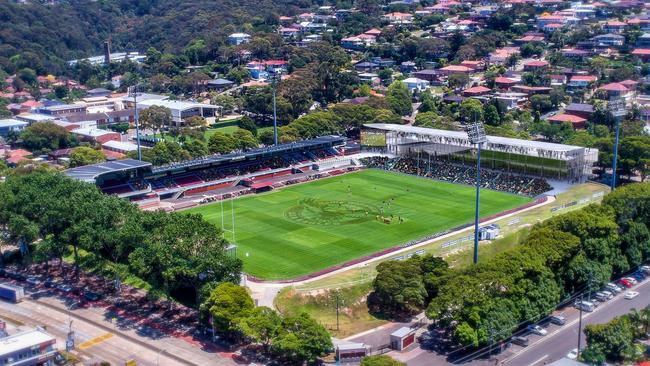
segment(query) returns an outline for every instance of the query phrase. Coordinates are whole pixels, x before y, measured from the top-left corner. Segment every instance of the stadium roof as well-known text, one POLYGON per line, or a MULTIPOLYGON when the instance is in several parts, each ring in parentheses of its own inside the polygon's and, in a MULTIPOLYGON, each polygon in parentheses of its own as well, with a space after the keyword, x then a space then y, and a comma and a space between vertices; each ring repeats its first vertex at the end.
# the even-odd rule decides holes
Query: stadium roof
POLYGON ((84 166, 79 167, 66 170, 64 174, 72 178, 87 182, 95 183, 96 178, 102 175, 114 172, 118 172, 140 168, 151 167, 152 163, 131 159, 123 159, 125 160, 120 160, 84 166))
POLYGON ((325 143, 345 143, 345 137, 331 135, 319 137, 313 139, 281 144, 274 146, 252 149, 245 152, 236 152, 227 154, 206 156, 206 157, 175 163, 158 167, 152 169, 153 173, 157 173, 196 166, 206 165, 236 161, 241 161, 247 159, 254 158, 261 155, 267 155, 271 153, 281 152, 307 148, 318 146, 325 143))
MULTIPOLYGON (((531 148, 556 152, 567 152, 584 149, 583 147, 577 146, 535 141, 518 139, 496 136, 488 136, 488 143, 492 145, 504 145, 516 147, 531 148)), ((390 131, 405 133, 417 134, 425 136, 437 136, 463 140, 468 140, 466 132, 442 130, 404 125, 391 124, 375 123, 373 124, 365 124, 366 127, 390 131)))

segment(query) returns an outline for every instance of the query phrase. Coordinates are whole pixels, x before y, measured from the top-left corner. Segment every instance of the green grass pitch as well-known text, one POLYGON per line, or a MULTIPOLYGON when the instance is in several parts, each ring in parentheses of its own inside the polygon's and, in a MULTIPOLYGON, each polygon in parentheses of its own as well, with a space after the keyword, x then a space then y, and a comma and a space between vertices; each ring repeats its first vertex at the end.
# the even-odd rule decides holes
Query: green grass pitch
MULTIPOLYGON (((237 253, 244 262, 245 272, 263 279, 287 279, 308 274, 394 246, 473 221, 475 191, 472 187, 377 170, 365 170, 285 188, 277 191, 234 199, 237 253)), ((487 216, 522 205, 531 200, 525 197, 484 189, 481 193, 481 216, 487 216)), ((220 227, 222 221, 220 202, 194 208, 186 212, 202 214, 207 220, 220 227)), ((224 202, 225 228, 230 229, 230 202, 224 202)))

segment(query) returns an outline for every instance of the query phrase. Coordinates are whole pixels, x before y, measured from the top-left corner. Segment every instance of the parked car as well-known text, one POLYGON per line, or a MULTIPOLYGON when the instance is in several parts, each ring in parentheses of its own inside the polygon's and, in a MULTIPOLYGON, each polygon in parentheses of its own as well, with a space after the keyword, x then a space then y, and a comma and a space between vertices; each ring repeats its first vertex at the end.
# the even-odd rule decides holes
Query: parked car
POLYGON ((633 278, 638 282, 639 282, 643 281, 646 277, 647 276, 643 273, 639 271, 635 272, 630 276, 633 278))
POLYGON ((65 293, 71 293, 74 289, 74 287, 70 285, 66 284, 57 284, 56 287, 59 290, 65 293))
POLYGON ((627 291, 624 296, 626 300, 627 299, 633 299, 639 295, 639 292, 635 291, 627 291))
POLYGON ((535 334, 542 336, 543 336, 547 335, 547 331, 543 328, 541 326, 534 324, 532 324, 527 327, 527 329, 528 331, 535 334))
POLYGON ((89 301, 96 301, 100 299, 101 297, 101 295, 95 292, 91 291, 85 291, 84 294, 85 299, 89 301))
POLYGON ((607 301, 608 299, 608 298, 605 294, 601 292, 597 292, 594 296, 598 301, 603 302, 607 301))
POLYGON ((626 277, 623 279, 629 281, 629 282, 633 284, 631 285, 635 285, 639 282, 634 278, 629 276, 627 277, 626 277))
POLYGON ((595 307, 594 303, 587 301, 577 301, 575 305, 576 308, 583 311, 590 312, 594 311, 595 307))
POLYGON ((561 326, 566 324, 566 318, 562 316, 558 315, 556 316, 551 316, 550 318, 550 322, 554 324, 559 325, 561 326))
POLYGON ((602 290, 604 291, 600 291, 607 297, 608 300, 613 298, 614 296, 615 295, 611 292, 607 290, 602 290))
POLYGON ((614 293, 618 293, 622 291, 622 289, 620 287, 613 283, 608 283, 605 287, 609 290, 613 291, 614 293))
POLYGON ((573 348, 566 356, 567 358, 573 360, 577 359, 578 355, 578 350, 577 348, 573 348))
POLYGON ((519 336, 515 336, 511 338, 511 343, 518 345, 522 347, 527 347, 529 343, 529 341, 527 337, 519 336))
POLYGON ((619 284, 623 286, 625 288, 629 288, 633 286, 633 285, 634 284, 627 279, 621 279, 620 281, 619 279, 619 284))
POLYGON ((650 274, 650 266, 648 265, 643 265, 639 267, 639 270, 647 274, 650 274))
POLYGON ((31 276, 27 278, 26 281, 29 285, 36 286, 40 285, 41 284, 41 280, 34 276, 31 276))

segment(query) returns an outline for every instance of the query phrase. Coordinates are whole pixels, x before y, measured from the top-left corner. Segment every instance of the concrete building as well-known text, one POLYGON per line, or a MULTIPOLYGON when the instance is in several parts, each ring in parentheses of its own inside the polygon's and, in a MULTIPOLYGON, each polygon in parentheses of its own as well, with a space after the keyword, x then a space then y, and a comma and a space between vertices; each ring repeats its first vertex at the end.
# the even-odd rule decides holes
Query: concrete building
POLYGON ((10 131, 14 131, 19 132, 30 124, 27 122, 14 119, 0 119, 0 136, 6 136, 10 131))
POLYGON ((251 37, 249 34, 243 33, 234 33, 228 36, 228 43, 231 45, 239 45, 244 44, 249 42, 251 37))
POLYGON ((177 126, 181 126, 186 118, 194 116, 198 116, 206 118, 217 116, 221 107, 213 105, 186 101, 178 101, 154 99, 147 99, 149 100, 138 101, 138 109, 145 109, 154 106, 161 106, 169 108, 171 110, 172 120, 177 126))
POLYGON ((35 329, 16 334, 0 339, 0 364, 4 366, 49 366, 54 365, 54 359, 57 353, 56 344, 56 339, 41 329, 35 329))
POLYGON ((403 84, 404 83, 411 93, 418 93, 428 89, 430 85, 429 81, 413 77, 412 77, 402 80, 403 84))

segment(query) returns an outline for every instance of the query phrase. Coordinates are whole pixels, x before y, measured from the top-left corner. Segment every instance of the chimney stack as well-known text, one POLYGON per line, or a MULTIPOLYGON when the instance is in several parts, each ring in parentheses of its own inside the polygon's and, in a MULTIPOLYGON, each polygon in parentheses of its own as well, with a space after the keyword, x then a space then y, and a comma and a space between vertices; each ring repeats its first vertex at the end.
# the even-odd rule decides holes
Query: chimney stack
POLYGON ((104 64, 108 65, 109 63, 110 65, 110 40, 108 40, 104 42, 104 64))

